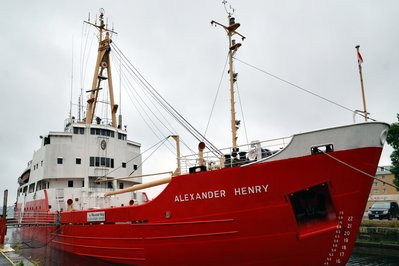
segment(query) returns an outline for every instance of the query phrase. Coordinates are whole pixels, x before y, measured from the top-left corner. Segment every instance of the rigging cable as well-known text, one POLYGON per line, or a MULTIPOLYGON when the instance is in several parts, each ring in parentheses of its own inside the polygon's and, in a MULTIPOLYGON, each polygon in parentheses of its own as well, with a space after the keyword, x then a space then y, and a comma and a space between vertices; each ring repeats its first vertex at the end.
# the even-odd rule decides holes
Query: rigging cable
MULTIPOLYGON (((87 47, 91 28, 86 25, 87 24, 83 22, 81 43, 80 58, 80 72, 81 84, 80 84, 82 88, 85 80, 87 67, 88 61, 89 56, 85 53, 88 51, 87 47), (86 36, 84 44, 84 49, 83 46, 83 36, 86 36), (87 29, 85 32, 85 28, 87 29), (83 50, 83 54, 82 52, 83 50), (86 57, 87 55, 87 59, 86 57)), ((93 38, 91 38, 90 45, 89 47, 91 48, 93 40, 93 38)))
MULTIPOLYGON (((306 89, 289 81, 286 80, 259 68, 253 65, 243 61, 235 57, 235 59, 244 64, 259 71, 272 77, 280 81, 290 85, 305 92, 321 99, 339 107, 346 110, 351 112, 352 114, 355 111, 345 106, 333 101, 326 98, 306 89)), ((367 117, 367 118, 373 121, 377 121, 376 120, 369 117, 367 117)), ((365 117, 365 115, 363 114, 358 113, 356 114, 365 117)))
POLYGON ((199 140, 197 136, 195 136, 193 132, 178 118, 174 112, 170 110, 165 103, 169 104, 161 97, 157 97, 159 94, 142 76, 129 61, 123 54, 120 50, 119 51, 131 66, 129 68, 136 76, 139 80, 140 82, 137 83, 141 84, 141 86, 146 89, 149 94, 152 95, 153 99, 155 99, 167 112, 189 132, 199 140), (137 73, 138 72, 138 74, 135 73, 135 69, 137 73), (143 82, 142 78, 143 79, 145 80, 143 82), (134 70, 131 68, 132 66, 134 70), (153 93, 155 92, 156 94, 153 93))
POLYGON ((248 136, 247 131, 244 115, 242 104, 242 103, 239 91, 238 85, 238 81, 236 81, 237 94, 238 96, 240 107, 242 117, 244 128, 245 135, 246 139, 246 142, 248 145, 249 146, 248 136))
MULTIPOLYGON (((150 94, 151 97, 151 93, 148 87, 140 78, 135 72, 135 71, 130 68, 132 67, 126 66, 124 63, 124 66, 132 71, 128 72, 132 75, 131 76, 142 89, 143 92, 148 91, 146 92, 150 94)), ((136 91, 136 93, 144 104, 150 111, 164 126, 166 128, 172 133, 172 132, 167 126, 166 127, 162 121, 160 121, 159 117, 155 115, 151 108, 150 108, 138 93, 136 91)), ((159 110, 152 100, 147 96, 147 97, 158 111, 164 119, 166 122, 167 120, 159 110)), ((120 57, 122 61, 123 57, 123 56, 120 51, 115 50, 116 54, 118 54, 120 57)), ((162 107, 162 105, 163 104, 158 101, 160 100, 153 96, 152 98, 155 99, 162 107)), ((129 81, 129 84, 133 89, 135 91, 134 87, 129 81)))
POLYGON ((139 79, 143 84, 147 90, 162 107, 193 136, 199 141, 204 141, 207 145, 211 152, 217 156, 223 155, 222 153, 194 127, 177 111, 174 107, 170 105, 140 73, 129 60, 121 51, 114 42, 111 44, 114 49, 119 51, 123 58, 127 61, 129 65, 129 69, 134 72, 139 79))
POLYGON ((83 105, 84 102, 83 97, 83 89, 86 76, 86 73, 90 55, 86 53, 89 50, 91 50, 92 45, 94 40, 93 36, 95 36, 95 34, 91 35, 90 33, 91 31, 91 27, 87 26, 83 21, 82 32, 80 55, 80 79, 81 85, 80 83, 81 93, 81 103, 82 103, 80 107, 82 112, 82 115, 85 116, 84 112, 85 108, 83 105), (89 49, 88 50, 87 47, 89 38, 89 34, 92 37, 90 41, 89 49), (84 50, 83 48, 82 50, 83 44, 83 36, 86 35, 86 41, 85 39, 84 50), (85 28, 87 29, 85 32, 85 28))
MULTIPOLYGON (((169 136, 161 140, 144 151, 143 152, 128 160, 126 163, 128 163, 143 155, 145 153, 153 148, 158 145, 161 146, 169 137, 169 136)), ((122 168, 122 165, 119 166, 111 171, 110 171, 107 173, 108 175, 116 171, 121 168, 122 168)), ((153 152, 139 165, 138 165, 137 169, 139 169, 141 167, 145 160, 147 160, 153 153, 153 152)), ((102 178, 106 178, 108 176, 106 175, 102 175, 104 176, 100 176, 96 179, 98 180, 102 178)), ((111 178, 110 182, 112 180, 111 178)), ((159 147, 156 149, 157 150, 159 147)))
MULTIPOLYGON (((127 84, 132 90, 126 90, 128 96, 134 107, 145 123, 150 129, 153 133, 158 139, 162 139, 164 137, 160 137, 156 131, 157 130, 161 136, 166 135, 162 131, 157 125, 151 117, 143 106, 144 105, 149 111, 159 122, 162 125, 167 129, 169 135, 173 135, 176 130, 168 123, 169 127, 164 123, 169 121, 167 120, 155 104, 151 98, 145 94, 146 96, 150 101, 154 107, 160 114, 162 116, 163 120, 158 117, 154 112, 153 108, 152 108, 144 101, 142 97, 137 91, 124 72, 122 74, 124 79, 127 84), (144 113, 147 118, 146 120, 142 113, 144 113), (148 120, 151 122, 152 126, 149 124, 148 120), (137 103, 139 106, 138 108, 137 103)), ((143 92, 145 93, 145 89, 142 86, 137 80, 135 76, 130 76, 138 83, 139 87, 141 87, 143 92)), ((181 139, 181 142, 191 151, 190 147, 181 139)), ((126 67, 123 58, 118 57, 121 61, 124 67, 126 67)), ((165 146, 171 151, 174 155, 174 152, 169 146, 165 146)), ((168 144, 173 146, 168 138, 168 144)), ((117 52, 115 55, 119 55, 117 52)))
POLYGON ((160 141, 158 147, 153 150, 148 157, 143 160, 140 164, 141 165, 138 165, 137 169, 135 169, 131 172, 129 176, 131 175, 144 164, 144 162, 150 158, 155 152, 156 151, 169 139, 169 135, 168 137, 164 138, 161 143, 160 141))
POLYGON ((210 122, 214 109, 214 108, 216 104, 217 99, 223 79, 227 64, 228 60, 229 53, 227 53, 226 58, 225 64, 223 69, 222 73, 217 90, 214 100, 211 110, 208 120, 206 128, 204 134, 204 136, 206 136, 210 122))
MULTIPOLYGON (((176 131, 168 122, 169 127, 173 130, 171 130, 164 124, 165 120, 166 122, 168 121, 159 110, 157 106, 154 103, 152 99, 148 97, 145 93, 145 90, 135 76, 134 77, 134 73, 129 72, 127 73, 133 74, 131 76, 139 86, 142 90, 146 96, 150 101, 156 110, 159 112, 163 119, 163 121, 154 113, 153 109, 149 107, 147 103, 143 99, 137 91, 126 75, 127 74, 123 73, 123 77, 130 87, 134 91, 136 96, 135 99, 138 97, 141 101, 153 115, 165 128, 169 130, 169 134, 174 134, 173 131, 177 132, 176 131)), ((118 52, 114 54, 120 57, 117 57, 122 63, 125 68, 127 68, 123 59, 118 52)), ((129 90, 127 90, 128 95, 134 105, 134 103, 133 99, 129 94, 129 90)), ((149 115, 144 111, 149 119, 151 119, 149 115)), ((141 106, 140 101, 136 101, 140 104, 140 108, 141 106)), ((136 107, 137 111, 140 112, 140 110, 136 107)), ((143 107, 142 110, 146 110, 143 107)), ((155 127, 156 127, 155 123, 153 123, 155 127)), ((158 128, 156 129, 161 132, 158 128)), ((133 94, 133 92, 130 92, 131 93, 133 94)))

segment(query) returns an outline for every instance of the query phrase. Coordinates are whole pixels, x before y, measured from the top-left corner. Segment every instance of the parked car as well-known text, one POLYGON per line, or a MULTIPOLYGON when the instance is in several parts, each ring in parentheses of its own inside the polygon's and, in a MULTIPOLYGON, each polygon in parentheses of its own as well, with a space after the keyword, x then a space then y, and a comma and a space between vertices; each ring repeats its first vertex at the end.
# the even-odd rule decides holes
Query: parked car
POLYGON ((370 220, 375 219, 381 219, 379 220, 385 219, 392 220, 392 218, 397 218, 399 221, 399 207, 397 202, 393 201, 384 201, 382 202, 375 202, 372 206, 368 211, 368 216, 370 220))

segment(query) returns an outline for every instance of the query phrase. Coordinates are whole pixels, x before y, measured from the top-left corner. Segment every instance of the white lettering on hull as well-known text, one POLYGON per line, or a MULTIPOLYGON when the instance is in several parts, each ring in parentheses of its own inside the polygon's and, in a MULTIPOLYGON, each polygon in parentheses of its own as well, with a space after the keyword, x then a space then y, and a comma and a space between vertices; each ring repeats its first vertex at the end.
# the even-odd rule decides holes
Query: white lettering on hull
POLYGON ((184 194, 180 194, 175 196, 175 202, 184 202, 198 200, 203 200, 217 198, 221 198, 226 197, 226 193, 225 190, 214 190, 216 191, 211 191, 194 193, 184 194))
POLYGON ((269 185, 268 184, 266 185, 259 185, 247 187, 243 187, 235 188, 234 191, 234 195, 237 196, 243 196, 247 195, 263 193, 267 193, 269 185))
MULTIPOLYGON (((191 193, 175 195, 175 197, 174 201, 177 202, 184 202, 202 200, 225 198, 229 195, 227 194, 225 190, 213 190, 215 191, 210 191, 191 193)), ((264 184, 260 185, 248 186, 234 188, 231 192, 231 195, 238 196, 245 196, 249 195, 267 193, 269 188, 269 184, 263 185, 264 184)))

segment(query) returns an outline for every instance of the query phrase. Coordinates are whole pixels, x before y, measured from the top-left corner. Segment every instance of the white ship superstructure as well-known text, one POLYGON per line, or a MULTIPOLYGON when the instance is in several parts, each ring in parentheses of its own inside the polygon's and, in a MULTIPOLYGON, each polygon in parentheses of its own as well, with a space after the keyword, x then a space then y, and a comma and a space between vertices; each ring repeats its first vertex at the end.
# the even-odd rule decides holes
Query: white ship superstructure
POLYGON ((72 209, 81 210, 85 209, 127 205, 143 200, 135 192, 104 198, 104 192, 125 188, 141 182, 141 178, 139 177, 128 180, 117 178, 132 176, 141 176, 141 163, 140 144, 127 139, 127 131, 100 124, 71 123, 64 132, 50 132, 45 136, 41 136, 42 142, 40 149, 34 152, 33 158, 28 164, 27 168, 19 179, 18 204, 23 208, 44 208, 42 200, 48 201, 48 207, 50 211, 72 209), (33 203, 25 206, 29 202, 33 203))

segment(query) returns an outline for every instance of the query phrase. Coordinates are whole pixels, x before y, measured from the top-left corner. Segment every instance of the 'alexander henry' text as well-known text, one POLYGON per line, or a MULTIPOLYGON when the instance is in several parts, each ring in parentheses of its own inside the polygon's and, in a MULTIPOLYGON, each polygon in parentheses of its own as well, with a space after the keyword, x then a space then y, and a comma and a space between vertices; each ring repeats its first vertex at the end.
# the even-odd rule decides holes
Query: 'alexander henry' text
MULTIPOLYGON (((181 194, 175 196, 175 202, 183 202, 200 200, 204 200, 221 198, 225 198, 230 195, 223 189, 219 189, 221 190, 217 190, 200 192, 181 194)), ((230 193, 231 195, 236 196, 245 196, 254 194, 267 193, 269 188, 268 184, 264 185, 260 185, 240 187, 234 188, 230 193)))

